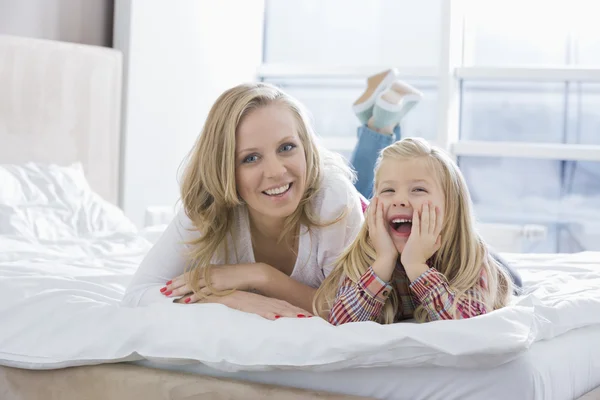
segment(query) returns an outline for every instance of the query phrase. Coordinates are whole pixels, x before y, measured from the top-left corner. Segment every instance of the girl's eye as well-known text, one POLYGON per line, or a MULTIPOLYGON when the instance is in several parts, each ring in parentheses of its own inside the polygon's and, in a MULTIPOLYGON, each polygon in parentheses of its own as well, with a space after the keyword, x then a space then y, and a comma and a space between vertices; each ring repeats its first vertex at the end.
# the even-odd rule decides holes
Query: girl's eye
POLYGON ((258 156, 254 154, 254 155, 247 156, 247 157, 243 159, 242 163, 252 163, 258 160, 258 156))
POLYGON ((284 152, 288 152, 296 148, 296 145, 289 143, 281 146, 280 150, 284 152))
POLYGON ((414 189, 413 190, 413 191, 420 192, 425 192, 425 193, 427 192, 426 189, 422 188, 416 188, 414 189))
POLYGON ((390 192, 390 193, 395 191, 393 190, 395 189, 393 189, 387 188, 389 189, 384 189, 380 192, 383 193, 390 192))

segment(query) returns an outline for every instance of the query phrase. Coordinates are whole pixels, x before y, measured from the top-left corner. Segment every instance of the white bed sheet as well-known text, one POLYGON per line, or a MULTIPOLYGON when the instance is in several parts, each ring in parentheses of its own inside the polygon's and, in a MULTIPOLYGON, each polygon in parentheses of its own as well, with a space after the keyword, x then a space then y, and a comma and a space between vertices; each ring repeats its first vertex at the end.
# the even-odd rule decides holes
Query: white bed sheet
POLYGON ((378 399, 443 400, 459 399, 464 400, 498 399, 525 400, 559 400, 576 399, 600 385, 600 325, 574 330, 551 340, 534 343, 529 351, 513 361, 493 368, 471 369, 444 367, 389 367, 363 368, 318 372, 288 370, 259 372, 247 371, 232 373, 220 371, 197 363, 188 365, 164 363, 145 360, 134 363, 152 368, 162 369, 269 384, 378 398, 378 399))
POLYGON ((0 365, 32 369, 51 369, 111 362, 148 360, 180 365, 203 364, 205 374, 213 369, 277 383, 319 389, 340 390, 360 385, 361 393, 384 398, 396 392, 396 382, 404 382, 404 392, 414 386, 413 399, 430 390, 465 398, 487 388, 483 376, 498 375, 497 386, 521 394, 529 386, 536 398, 567 398, 560 389, 578 395, 600 384, 597 352, 600 342, 600 253, 510 257, 522 273, 527 291, 510 307, 463 321, 441 321, 425 324, 403 323, 384 326, 369 322, 334 327, 319 318, 267 320, 218 305, 181 305, 166 303, 137 308, 120 307, 125 288, 150 245, 118 210, 98 198, 83 181, 82 171, 76 168, 0 167, 0 176, 5 188, 0 204, 0 365), (554 353, 574 367, 570 372, 576 378, 560 381, 562 364, 539 362, 535 353, 548 357, 554 353), (437 389, 427 384, 429 371, 437 381, 452 381, 448 374, 475 375, 477 381, 470 384, 462 378, 437 389), (340 376, 340 388, 326 378, 340 376), (569 390, 556 385, 573 383, 569 390), (367 374, 367 380, 359 380, 357 376, 367 374))

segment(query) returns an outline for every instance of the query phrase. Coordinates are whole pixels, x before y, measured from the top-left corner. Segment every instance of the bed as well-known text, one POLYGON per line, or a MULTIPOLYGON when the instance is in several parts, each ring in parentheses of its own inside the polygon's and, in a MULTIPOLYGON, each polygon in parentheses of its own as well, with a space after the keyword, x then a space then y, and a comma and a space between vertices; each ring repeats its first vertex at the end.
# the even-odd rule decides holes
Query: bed
POLYGON ((448 399, 512 398, 517 399, 555 399, 600 398, 600 343, 600 252, 565 255, 506 255, 523 274, 527 291, 507 309, 465 321, 445 321, 422 325, 407 323, 386 326, 364 323, 333 327, 321 319, 268 321, 217 305, 189 306, 161 305, 132 309, 119 306, 126 285, 151 244, 117 207, 120 130, 121 56, 115 50, 39 40, 0 36, 0 175, 0 399, 74 398, 233 398, 303 399, 308 398, 448 399))

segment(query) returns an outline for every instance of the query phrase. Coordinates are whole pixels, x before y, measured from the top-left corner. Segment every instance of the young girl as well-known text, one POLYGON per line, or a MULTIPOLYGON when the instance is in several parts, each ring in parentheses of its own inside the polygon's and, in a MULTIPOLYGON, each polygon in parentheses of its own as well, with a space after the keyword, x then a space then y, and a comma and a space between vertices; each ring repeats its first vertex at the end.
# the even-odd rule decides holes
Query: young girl
POLYGON ((419 322, 447 319, 460 319, 481 315, 506 305, 512 291, 512 284, 506 272, 490 254, 486 245, 476 232, 469 193, 463 177, 457 166, 446 154, 419 138, 407 138, 393 144, 384 149, 375 169, 374 197, 367 211, 367 220, 355 240, 341 256, 332 272, 317 291, 313 305, 314 312, 336 325, 348 322, 367 321, 390 323, 414 317, 419 322))

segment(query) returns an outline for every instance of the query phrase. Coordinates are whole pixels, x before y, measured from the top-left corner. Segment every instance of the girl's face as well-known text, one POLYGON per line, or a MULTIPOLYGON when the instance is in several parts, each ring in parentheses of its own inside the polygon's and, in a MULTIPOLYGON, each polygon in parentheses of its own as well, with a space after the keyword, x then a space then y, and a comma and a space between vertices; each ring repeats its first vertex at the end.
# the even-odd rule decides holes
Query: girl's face
POLYGON ((388 224, 388 231, 399 253, 401 254, 411 233, 413 212, 415 209, 420 213, 424 204, 429 201, 432 207, 438 207, 440 211, 439 217, 444 221, 445 209, 445 196, 438 178, 425 158, 421 157, 407 160, 399 160, 389 159, 382 161, 378 174, 375 194, 384 205, 385 212, 384 217, 388 224))
POLYGON ((285 105, 273 104, 252 111, 243 119, 236 132, 236 184, 238 193, 247 205, 250 213, 254 218, 281 219, 291 215, 297 208, 305 190, 306 174, 306 162, 304 149, 298 136, 295 118, 285 105))

